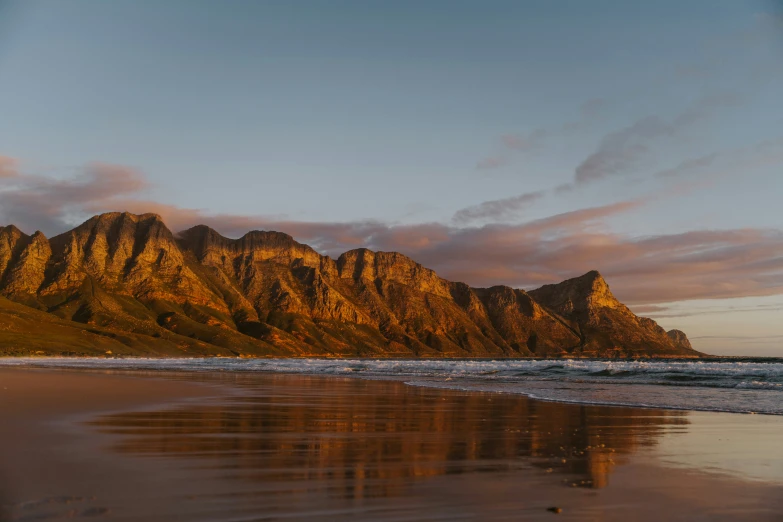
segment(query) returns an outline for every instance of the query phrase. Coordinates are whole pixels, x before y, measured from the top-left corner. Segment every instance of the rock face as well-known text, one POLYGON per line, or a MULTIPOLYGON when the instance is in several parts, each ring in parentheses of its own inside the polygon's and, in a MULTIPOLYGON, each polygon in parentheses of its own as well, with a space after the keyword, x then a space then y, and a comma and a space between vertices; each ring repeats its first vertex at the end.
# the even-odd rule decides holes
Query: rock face
POLYGON ((675 345, 683 349, 687 350, 691 350, 693 349, 691 344, 685 333, 679 330, 671 330, 667 332, 667 336, 673 341, 675 345))
POLYGON ((582 276, 552 285, 548 285, 530 292, 534 299, 567 320, 579 333, 581 340, 581 355, 600 357, 610 357, 623 356, 630 354, 642 356, 669 356, 686 355, 691 348, 687 348, 673 341, 663 328, 650 319, 636 316, 629 308, 618 301, 611 292, 608 285, 599 272, 592 271, 582 276))
MULTIPOLYGON (((446 280, 402 254, 356 249, 332 259, 282 233, 253 231, 234 241, 203 225, 174 236, 156 214, 109 213, 94 217, 73 230, 48 240, 39 232, 29 237, 12 226, 0 229, 0 295, 44 313, 62 329, 68 322, 91 326, 103 336, 110 335, 130 353, 147 352, 179 350, 182 355, 288 355, 466 357, 573 356, 697 356, 683 335, 669 335, 652 320, 637 317, 615 298, 598 272, 529 292, 504 286, 481 289, 446 280)), ((79 348, 65 353, 92 353, 77 342, 79 348)), ((34 345, 35 332, 30 332, 29 344, 34 345)), ((24 350, 24 340, 15 348, 24 350)))

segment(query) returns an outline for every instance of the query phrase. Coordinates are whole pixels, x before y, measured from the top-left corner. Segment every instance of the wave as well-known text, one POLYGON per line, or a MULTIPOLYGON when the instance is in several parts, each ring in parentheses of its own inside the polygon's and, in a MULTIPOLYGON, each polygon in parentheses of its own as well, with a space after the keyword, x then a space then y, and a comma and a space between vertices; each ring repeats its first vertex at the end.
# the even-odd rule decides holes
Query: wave
POLYGON ((393 379, 424 386, 523 394, 538 399, 578 403, 702 410, 783 414, 783 359, 657 360, 628 361, 571 359, 513 360, 460 359, 257 359, 207 358, 200 359, 88 358, 0 358, 0 366, 22 366, 127 370, 207 372, 266 372, 393 379))
POLYGON ((466 392, 508 393, 522 395, 535 400, 592 406, 630 407, 632 408, 661 409, 683 411, 697 411, 719 413, 757 414, 772 415, 783 415, 783 411, 768 411, 750 407, 744 409, 735 405, 717 406, 704 403, 700 404, 690 404, 685 407, 681 404, 656 401, 645 402, 640 400, 621 401, 602 399, 589 399, 573 397, 557 397, 521 390, 515 391, 508 389, 500 389, 489 386, 469 386, 446 383, 415 381, 407 381, 406 385, 426 388, 445 389, 466 392))

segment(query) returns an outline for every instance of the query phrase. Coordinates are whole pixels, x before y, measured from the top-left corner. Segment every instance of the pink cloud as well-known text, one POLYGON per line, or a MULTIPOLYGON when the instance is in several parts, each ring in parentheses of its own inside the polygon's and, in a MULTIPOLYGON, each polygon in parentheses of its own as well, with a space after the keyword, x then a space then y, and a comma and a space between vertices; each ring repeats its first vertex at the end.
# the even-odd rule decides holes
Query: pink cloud
POLYGON ((123 195, 135 194, 148 188, 149 184, 143 174, 127 167, 102 163, 94 163, 87 166, 81 174, 71 179, 53 179, 37 175, 21 174, 14 171, 10 188, 0 191, 0 219, 7 222, 13 222, 23 228, 50 231, 67 228, 70 215, 82 215, 92 207, 108 206, 108 203, 123 195))
POLYGON ((0 156, 0 179, 9 178, 14 178, 18 176, 17 165, 17 160, 13 158, 5 156, 0 156))
POLYGON ((233 238, 253 229, 283 231, 333 257, 348 249, 367 247, 377 250, 402 252, 448 279, 484 287, 499 284, 530 288, 572 277, 598 268, 608 279, 619 299, 634 305, 651 305, 673 301, 783 294, 783 233, 779 230, 745 229, 715 231, 705 230, 641 237, 616 234, 606 230, 605 219, 636 210, 661 195, 576 210, 520 224, 495 224, 478 227, 460 227, 439 223, 396 225, 371 220, 339 223, 290 221, 274 216, 253 216, 224 213, 219 214, 152 201, 141 197, 149 185, 142 173, 126 167, 97 163, 88 166, 84 173, 69 180, 56 180, 16 173, 13 183, 0 191, 0 222, 12 223, 29 232, 39 227, 48 233, 61 232, 93 214, 106 211, 152 212, 159 214, 174 232, 203 223, 233 238))

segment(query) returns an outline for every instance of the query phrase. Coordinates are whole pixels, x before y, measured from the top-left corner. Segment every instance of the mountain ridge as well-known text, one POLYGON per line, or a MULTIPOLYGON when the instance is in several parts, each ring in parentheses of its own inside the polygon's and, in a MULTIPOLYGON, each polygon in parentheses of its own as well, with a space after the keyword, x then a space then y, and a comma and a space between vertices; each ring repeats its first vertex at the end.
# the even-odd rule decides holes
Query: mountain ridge
MULTIPOLYGON (((50 316, 60 329, 72 322, 79 332, 115 340, 109 350, 63 347, 62 354, 106 353, 131 355, 155 353, 158 340, 161 354, 179 351, 179 355, 437 357, 698 357, 683 332, 667 332, 650 319, 638 317, 615 298, 598 271, 528 292, 510 287, 473 288, 464 283, 449 281, 403 254, 358 248, 331 259, 282 232, 252 231, 237 239, 227 238, 203 224, 174 235, 159 215, 115 212, 96 215, 75 228, 48 240, 40 231, 28 236, 12 225, 0 228, 0 296, 43 313, 37 320, 50 316)), ((36 347, 36 332, 14 336, 13 349, 8 348, 0 329, 0 353, 24 353, 36 347)), ((58 353, 49 344, 43 353, 58 353)))

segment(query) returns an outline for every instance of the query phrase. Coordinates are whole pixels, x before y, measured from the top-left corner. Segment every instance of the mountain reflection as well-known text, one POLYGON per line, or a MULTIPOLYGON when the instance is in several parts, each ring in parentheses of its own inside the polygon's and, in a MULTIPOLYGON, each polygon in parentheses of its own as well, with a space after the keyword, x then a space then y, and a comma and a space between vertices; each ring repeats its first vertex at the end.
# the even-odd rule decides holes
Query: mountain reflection
POLYGON ((108 415, 91 422, 99 431, 120 436, 109 440, 113 450, 131 455, 190 458, 198 467, 211 469, 224 477, 289 485, 307 484, 337 496, 354 499, 398 495, 414 479, 461 473, 512 471, 548 476, 568 487, 602 488, 609 484, 611 473, 627 456, 645 446, 654 445, 663 432, 687 424, 687 413, 633 408, 570 405, 535 401, 519 396, 463 392, 411 387, 399 382, 278 375, 236 375, 219 377, 239 386, 241 394, 197 404, 189 404, 168 409, 108 415))

